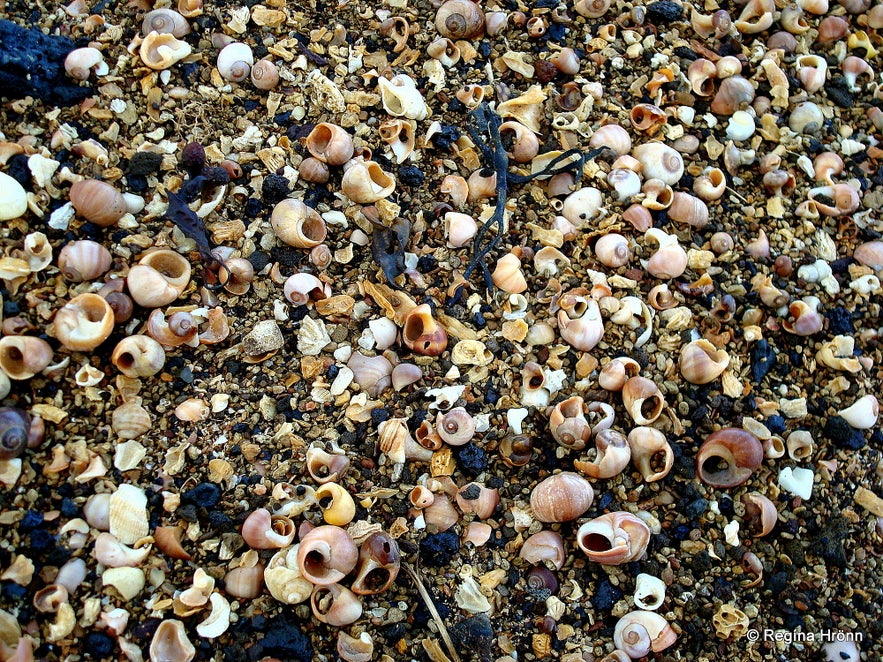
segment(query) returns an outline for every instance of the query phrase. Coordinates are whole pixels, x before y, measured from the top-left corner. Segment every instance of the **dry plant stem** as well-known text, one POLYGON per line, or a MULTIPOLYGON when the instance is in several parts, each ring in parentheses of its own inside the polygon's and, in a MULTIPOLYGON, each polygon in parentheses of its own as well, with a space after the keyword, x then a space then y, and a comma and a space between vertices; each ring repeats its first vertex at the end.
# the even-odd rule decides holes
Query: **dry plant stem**
POLYGON ((468 280, 475 268, 480 266, 488 292, 494 290, 490 271, 485 261, 486 256, 497 247, 502 238, 504 227, 504 216, 509 186, 527 183, 538 177, 549 176, 565 172, 573 172, 578 179, 581 174, 583 165, 603 151, 603 146, 584 154, 579 148, 569 149, 554 159, 541 171, 526 176, 510 172, 508 155, 502 143, 499 130, 503 120, 486 103, 482 103, 468 114, 466 128, 472 140, 481 151, 485 160, 496 174, 496 201, 493 215, 480 226, 473 240, 473 256, 464 273, 464 278, 468 280), (496 233, 486 245, 482 246, 485 236, 491 227, 495 227, 496 233))
POLYGON ((414 581, 420 595, 439 629, 439 632, 449 651, 453 662, 461 662, 459 657, 444 623, 437 611, 429 594, 419 577, 411 565, 403 562, 402 566, 408 573, 414 581))

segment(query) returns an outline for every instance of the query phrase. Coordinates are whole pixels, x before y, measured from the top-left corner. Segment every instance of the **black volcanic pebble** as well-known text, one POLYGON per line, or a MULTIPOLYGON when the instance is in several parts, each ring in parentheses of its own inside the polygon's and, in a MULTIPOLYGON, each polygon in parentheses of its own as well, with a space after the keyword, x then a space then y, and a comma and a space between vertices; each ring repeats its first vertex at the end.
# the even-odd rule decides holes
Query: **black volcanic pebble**
POLYGON ((653 2, 646 6, 646 16, 649 21, 655 25, 666 24, 682 19, 683 9, 681 5, 671 0, 661 0, 653 2))
POLYGON ((134 153, 129 162, 127 174, 132 175, 140 175, 142 176, 158 172, 162 161, 162 155, 151 152, 142 151, 134 153))
POLYGON ((426 565, 438 567, 446 565, 451 562, 459 551, 460 545, 459 537, 454 533, 448 531, 429 535, 424 540, 420 542, 420 554, 421 558, 426 565))

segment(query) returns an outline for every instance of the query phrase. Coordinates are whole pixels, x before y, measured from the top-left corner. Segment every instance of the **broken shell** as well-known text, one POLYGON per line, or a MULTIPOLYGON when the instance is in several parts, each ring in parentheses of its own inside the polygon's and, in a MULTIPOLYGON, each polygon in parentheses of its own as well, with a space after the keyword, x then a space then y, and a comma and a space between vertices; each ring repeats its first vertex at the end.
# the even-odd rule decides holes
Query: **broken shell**
POLYGON ((120 485, 110 497, 108 505, 108 531, 124 544, 132 545, 149 534, 149 520, 147 512, 147 497, 143 490, 133 485, 124 483, 120 485))
POLYGON ((231 606, 229 602, 224 596, 217 592, 213 592, 210 596, 211 610, 208 616, 201 622, 196 627, 197 632, 201 638, 211 639, 219 637, 228 629, 230 624, 231 606))
POLYGON ((352 137, 346 130, 337 125, 323 122, 315 126, 306 138, 304 143, 310 153, 316 158, 332 166, 339 166, 344 164, 352 158, 354 150, 352 137))
POLYGON ((45 340, 32 336, 12 336, 8 335, 0 338, 0 369, 9 379, 16 380, 29 379, 49 366, 53 356, 52 348, 45 340))
POLYGON ((628 438, 628 443, 631 450, 631 460, 647 482, 654 482, 662 479, 670 472, 674 461, 674 453, 664 434, 655 428, 643 426, 639 426, 630 431, 628 438))
POLYGON ((537 155, 539 148, 539 141, 535 133, 520 123, 515 121, 510 120, 502 123, 499 129, 501 139, 504 145, 509 145, 508 152, 513 160, 519 163, 528 163, 537 155))
POLYGON ((656 105, 645 103, 640 103, 633 106, 630 112, 630 123, 635 130, 652 136, 656 134, 667 121, 667 116, 663 110, 656 105))
POLYGON ((167 69, 179 61, 189 56, 192 51, 191 47, 187 42, 178 40, 174 35, 167 33, 163 34, 153 31, 144 37, 139 50, 139 55, 146 66, 155 70, 162 70, 167 69))
POLYGON ((121 543, 116 537, 109 533, 100 533, 95 540, 93 555, 98 562, 107 567, 136 567, 142 563, 152 551, 152 547, 148 545, 135 549, 129 547, 121 543))
POLYGON ((325 239, 327 232, 326 224, 319 213, 299 200, 286 198, 275 205, 270 221, 276 236, 283 242, 289 245, 301 248, 312 248, 322 243, 325 239))
POLYGON ((85 47, 72 50, 66 57, 64 63, 64 67, 67 74, 76 80, 81 81, 87 80, 93 72, 100 76, 107 74, 109 69, 104 59, 103 53, 97 49, 92 47, 85 47))
POLYGON ((126 201, 122 194, 110 184, 96 179, 83 179, 73 183, 69 192, 70 201, 79 216, 101 227, 108 227, 115 224, 127 212, 126 201))
POLYGON ((157 548, 169 557, 181 560, 189 560, 193 557, 185 551, 181 543, 184 531, 183 527, 179 526, 161 526, 154 529, 153 536, 157 548))
POLYGON ((176 406, 174 410, 175 417, 179 420, 189 422, 194 422, 206 420, 211 415, 211 407, 206 401, 200 398, 188 398, 176 406))
POLYGON ((856 429, 865 430, 870 429, 876 424, 879 414, 879 406, 877 398, 869 394, 858 399, 849 407, 839 411, 838 415, 847 421, 850 426, 856 429))
POLYGON ((743 495, 742 499, 745 509, 745 520, 751 530, 754 537, 762 537, 771 533, 777 522, 777 511, 775 506, 769 498, 758 492, 753 492, 743 495))
POLYGON ((730 358, 725 350, 716 348, 711 342, 703 338, 689 343, 682 348, 679 358, 679 369, 683 377, 692 384, 708 384, 722 374, 729 364, 730 358))
POLYGON ((112 257, 109 250, 99 243, 89 240, 76 240, 65 245, 61 250, 58 257, 58 266, 64 277, 72 282, 80 282, 97 278, 110 269, 112 262, 112 257))
POLYGON ((444 217, 445 231, 447 238, 448 246, 456 248, 462 247, 469 243, 476 234, 478 227, 476 220, 470 215, 457 212, 447 212, 444 217))
POLYGON ((615 511, 595 518, 583 524, 578 530, 576 535, 578 545, 590 560, 607 565, 618 565, 638 560, 645 554, 651 533, 648 527, 640 518, 627 512, 615 511))
POLYGON ((391 385, 391 374, 394 366, 383 356, 367 357, 359 352, 354 352, 348 361, 347 366, 353 371, 354 379, 362 390, 373 396, 378 395, 391 385))
POLYGON ((180 620, 162 620, 157 628, 151 641, 150 648, 150 662, 191 662, 196 654, 195 648, 187 637, 185 626, 180 620))
POLYGON ((189 283, 191 274, 191 267, 186 258, 173 250, 161 249, 149 253, 130 269, 126 279, 129 291, 134 301, 145 308, 158 308, 169 304, 180 296, 189 283))
POLYGON ((402 332, 402 340, 407 347, 416 353, 428 356, 436 356, 440 354, 447 348, 448 338, 446 331, 433 317, 432 310, 428 304, 420 304, 409 311, 405 317, 402 332))
POLYGON ((322 510, 323 518, 327 524, 338 526, 345 526, 351 522, 355 514, 355 503, 350 493, 342 486, 332 481, 321 485, 315 492, 315 499, 322 510))
POLYGON ((544 530, 532 535, 525 540, 518 555, 530 564, 539 564, 545 561, 550 562, 556 570, 560 570, 566 560, 566 554, 562 537, 558 532, 544 530))
POLYGON ((589 299, 586 303, 586 311, 582 316, 576 319, 571 319, 565 310, 559 310, 557 316, 559 332, 562 339, 576 349, 582 351, 590 351, 599 343, 604 333, 604 327, 599 306, 594 299, 589 299))
POLYGON ((263 360, 276 353, 284 345, 284 339, 277 323, 273 320, 262 320, 256 324, 253 329, 242 339, 242 352, 253 361, 263 360))
POLYGON ((254 56, 251 48, 246 44, 239 42, 233 42, 228 44, 219 52, 216 64, 218 71, 225 80, 238 83, 243 81, 250 76, 251 68, 254 63, 254 56))
POLYGON ((122 339, 115 347, 111 356, 112 363, 127 377, 148 377, 157 373, 163 368, 165 361, 165 351, 157 341, 145 335, 132 335, 122 339))
POLYGON ((438 60, 445 68, 450 68, 459 62, 461 54, 459 47, 450 38, 440 37, 428 45, 426 49, 428 55, 433 58, 438 60))
POLYGON ((636 376, 627 380, 622 389, 622 397, 625 408, 637 425, 651 425, 661 414, 665 404, 663 396, 658 386, 648 378, 636 376))
POLYGON ((351 462, 345 453, 329 453, 319 447, 311 446, 306 452, 305 465, 311 477, 320 484, 336 481, 344 476, 351 462))
POLYGON ((651 651, 657 653, 671 647, 678 637, 665 618, 655 612, 649 611, 633 611, 623 616, 617 621, 614 631, 614 644, 635 660, 646 657, 651 651))
POLYGON ((755 435, 741 428, 723 428, 708 436, 697 454, 697 471, 703 482, 718 488, 735 487, 747 481, 763 461, 764 454, 762 444, 755 435))
POLYGON ((499 503, 500 499, 499 491, 495 488, 488 488, 481 484, 473 482, 463 486, 457 493, 455 498, 458 505, 465 514, 475 513, 482 520, 487 519, 493 515, 499 503))
POLYGON ((372 637, 368 632, 362 632, 358 638, 352 637, 342 630, 338 631, 337 646, 337 652, 341 659, 347 662, 369 662, 373 659, 374 643, 372 637))
POLYGON ((574 396, 554 405, 549 414, 549 426, 553 437, 561 446, 575 450, 582 450, 590 438, 592 430, 588 421, 585 417, 584 400, 579 396, 574 396))
POLYGON ((95 348, 107 339, 112 332, 115 324, 114 312, 106 300, 97 294, 89 293, 83 293, 73 298, 58 310, 53 321, 55 337, 67 348, 76 351, 87 351, 95 348))
POLYGON ((291 544, 297 529, 293 522, 287 517, 279 515, 271 515, 270 511, 260 508, 251 513, 246 519, 242 526, 241 534, 244 541, 253 549, 268 549, 281 548, 291 544))
POLYGON ((666 586, 664 582, 660 578, 644 573, 639 573, 636 578, 636 584, 634 596, 634 604, 641 609, 653 611, 660 607, 665 598, 666 586))
POLYGON ((592 462, 580 460, 574 461, 574 467, 592 478, 611 478, 621 473, 629 463, 632 452, 626 437, 616 430, 607 429, 601 431, 595 436, 596 454, 592 462))
POLYGON ((426 104, 421 93, 416 87, 415 81, 407 75, 399 74, 390 79, 380 76, 377 83, 380 88, 382 104, 387 113, 395 117, 403 117, 414 120, 422 120, 429 116, 430 110, 426 104))
POLYGON ((114 431, 121 439, 136 439, 152 428, 152 422, 149 413, 141 405, 140 398, 134 398, 127 401, 115 409, 112 415, 112 420, 111 424, 114 431))
POLYGON ((321 622, 334 626, 340 627, 355 622, 362 615, 362 605, 358 596, 350 590, 336 583, 334 584, 316 586, 313 590, 310 601, 314 617, 321 622))
POLYGON ((393 175, 381 169, 379 164, 373 161, 356 160, 351 162, 346 168, 341 182, 340 189, 345 196, 354 202, 361 204, 372 204, 391 195, 395 188, 396 181, 393 175))
POLYGON ((454 206, 460 208, 467 200, 469 191, 468 184, 465 178, 459 175, 448 175, 443 179, 439 189, 440 193, 449 195, 454 206))
POLYGON ((329 585, 342 580, 356 566, 358 559, 358 550, 350 535, 341 527, 329 525, 322 525, 312 529, 302 538, 297 555, 297 562, 303 577, 312 583, 318 585, 329 585))
POLYGON ((583 227, 600 213, 603 202, 603 197, 601 191, 593 187, 583 187, 567 196, 563 203, 561 214, 578 229, 583 227))
POLYGON ((546 478, 533 488, 530 500, 531 510, 536 518, 543 522, 564 522, 578 518, 589 509, 593 500, 593 491, 590 483, 576 473, 570 472, 563 472, 546 478))
POLYGON ((28 203, 27 194, 22 186, 17 180, 0 171, 0 221, 10 220, 18 218, 26 213, 28 209, 28 203))
POLYGON ((400 569, 401 559, 400 551, 396 542, 388 533, 381 531, 371 534, 361 545, 356 575, 351 586, 353 592, 360 595, 373 595, 381 593, 389 589, 395 581, 400 569))
POLYGON ((307 273, 296 273, 286 279, 283 289, 286 300, 298 306, 328 298, 331 293, 330 286, 320 280, 314 275, 307 273))

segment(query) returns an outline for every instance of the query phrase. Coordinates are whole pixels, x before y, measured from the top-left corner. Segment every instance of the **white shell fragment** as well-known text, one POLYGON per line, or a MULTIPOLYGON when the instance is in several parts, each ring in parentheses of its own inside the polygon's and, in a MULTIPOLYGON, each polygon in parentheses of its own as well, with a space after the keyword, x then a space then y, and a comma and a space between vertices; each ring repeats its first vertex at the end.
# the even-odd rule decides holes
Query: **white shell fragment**
POLYGON ((806 500, 811 497, 814 477, 814 471, 803 468, 795 468, 785 467, 780 472, 778 478, 778 483, 781 488, 806 500))
POLYGON ((15 219, 23 215, 27 210, 28 206, 26 193, 24 189, 15 179, 0 171, 0 221, 15 219))
POLYGON ((845 419, 850 426, 856 429, 866 430, 871 428, 877 423, 879 412, 879 405, 875 396, 868 394, 858 399, 853 405, 838 412, 839 416, 845 419))
POLYGON ((149 525, 147 509, 147 499, 143 490, 133 485, 123 483, 110 498, 109 509, 109 530, 120 542, 130 545, 149 534, 149 525))
POLYGON ((197 633, 202 637, 212 639, 220 636, 229 628, 230 622, 231 607, 229 601, 223 596, 217 592, 213 592, 210 597, 211 611, 206 619, 196 626, 197 633))
POLYGON ((662 579, 646 573, 640 573, 636 578, 636 586, 634 596, 634 605, 642 609, 654 611, 661 606, 665 598, 666 586, 662 579))

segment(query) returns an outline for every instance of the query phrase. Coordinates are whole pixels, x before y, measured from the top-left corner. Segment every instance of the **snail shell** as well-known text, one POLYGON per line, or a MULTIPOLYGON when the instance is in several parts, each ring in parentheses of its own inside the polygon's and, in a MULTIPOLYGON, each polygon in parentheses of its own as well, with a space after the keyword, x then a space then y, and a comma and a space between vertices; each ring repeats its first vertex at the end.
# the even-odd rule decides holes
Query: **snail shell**
POLYGON ((196 656, 196 649, 188 639, 183 621, 174 619, 168 619, 162 621, 157 628, 151 641, 150 648, 150 660, 174 660, 178 662, 190 662, 196 656))
POLYGON ((341 190, 346 197, 359 204, 371 204, 387 197, 393 193, 396 182, 394 177, 389 173, 383 170, 377 162, 359 160, 352 164, 345 170, 341 183, 341 190))
POLYGON ((352 136, 344 129, 338 125, 327 123, 319 123, 310 133, 305 140, 305 145, 312 156, 332 166, 342 165, 352 158, 354 150, 352 136))
POLYGON ((41 338, 31 336, 9 335, 0 338, 0 369, 9 379, 16 380, 29 379, 49 366, 53 356, 53 351, 49 343, 41 338))
POLYGON ((104 60, 103 53, 96 48, 88 47, 75 49, 68 54, 65 60, 64 65, 66 72, 73 78, 80 81, 87 80, 93 71, 100 76, 107 74, 110 69, 104 60))
POLYGON ((590 483, 574 472, 563 472, 549 477, 541 482, 533 489, 530 500, 531 510, 538 520, 545 522, 564 522, 578 518, 589 509, 593 500, 593 491, 590 483))
POLYGON ((343 579, 358 563, 358 551, 352 537, 341 527, 330 525, 323 525, 314 528, 302 537, 297 554, 297 563, 303 577, 315 585, 330 585, 343 579))
POLYGON ((166 8, 161 8, 148 12, 145 16, 142 23, 142 32, 145 36, 152 32, 156 32, 162 34, 171 34, 177 38, 187 35, 190 31, 190 26, 187 20, 179 12, 166 8))
POLYGON ((298 200, 288 198, 281 201, 274 207, 270 221, 275 233, 280 240, 289 245, 301 248, 312 248, 322 243, 327 233, 325 222, 315 210, 298 200))
POLYGON ((256 88, 263 90, 270 90, 278 86, 280 80, 279 71, 277 65, 269 60, 261 59, 251 67, 250 75, 252 83, 256 88))
POLYGON ((31 417, 23 410, 12 407, 0 407, 0 460, 9 460, 19 457, 28 445, 31 423, 31 417))
POLYGON ((737 486, 747 481, 764 460, 763 445, 755 435, 741 428, 724 428, 709 435, 697 454, 697 472, 702 480, 713 487, 726 488, 737 486), (710 466, 712 461, 721 466, 710 466))
POLYGON ((485 16, 476 3, 469 0, 447 0, 438 8, 435 19, 435 26, 441 36, 454 40, 471 39, 481 36, 485 27, 485 16))
POLYGON ((688 382, 695 384, 707 384, 713 381, 725 371, 731 359, 725 350, 715 348, 713 344, 705 338, 687 344, 682 348, 679 359, 679 368, 682 375, 688 382))
POLYGON ((164 70, 190 55, 192 51, 191 47, 187 42, 181 41, 171 34, 163 34, 153 31, 144 37, 139 50, 139 55, 146 66, 155 70, 164 70))
POLYGON ((126 201, 123 195, 108 183, 93 179, 85 179, 74 183, 70 188, 69 199, 78 215, 95 224, 104 227, 114 225, 127 211, 126 201))
POLYGON ((55 335, 64 346, 75 351, 87 351, 95 348, 107 339, 114 328, 115 320, 113 310, 104 298, 95 293, 85 293, 77 296, 64 305, 56 314, 54 319, 55 335))
POLYGON ((181 295, 190 281, 191 269, 189 262, 185 257, 170 249, 159 249, 149 253, 130 269, 126 279, 129 291, 134 301, 145 308, 156 308, 170 304, 181 295))
POLYGON ((216 65, 221 76, 226 80, 233 82, 241 82, 249 77, 254 60, 253 52, 249 46, 240 42, 234 42, 225 46, 219 53, 216 65))
POLYGON ((638 560, 645 554, 650 536, 650 531, 647 525, 635 515, 622 511, 616 511, 599 516, 583 524, 577 531, 577 543, 581 550, 593 561, 607 565, 618 565, 638 560))
POLYGON ((617 623, 614 630, 614 644, 633 659, 639 659, 649 655, 651 651, 655 653, 665 650, 675 643, 677 635, 665 619, 654 611, 633 611, 623 616, 617 623))
POLYGON ((58 266, 64 277, 72 282, 79 282, 96 279, 110 269, 112 262, 112 257, 110 251, 99 243, 89 240, 77 240, 67 244, 61 249, 58 259, 58 266))

